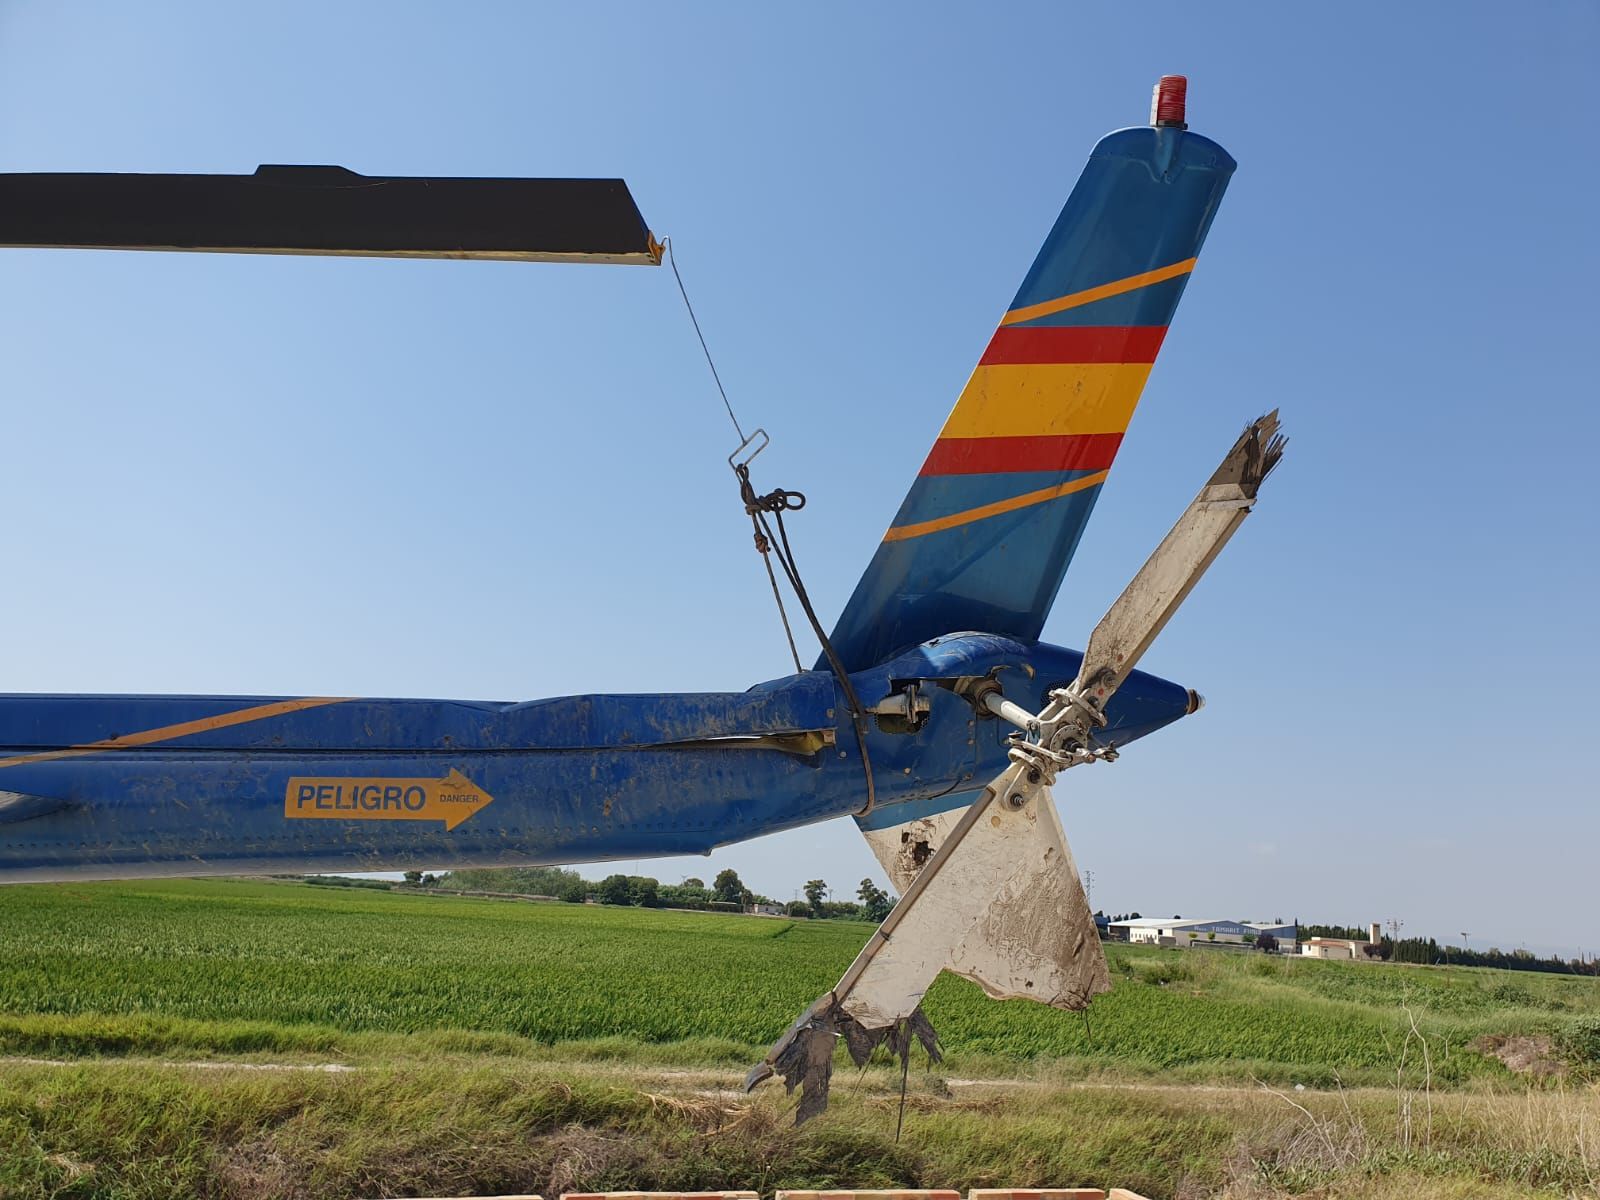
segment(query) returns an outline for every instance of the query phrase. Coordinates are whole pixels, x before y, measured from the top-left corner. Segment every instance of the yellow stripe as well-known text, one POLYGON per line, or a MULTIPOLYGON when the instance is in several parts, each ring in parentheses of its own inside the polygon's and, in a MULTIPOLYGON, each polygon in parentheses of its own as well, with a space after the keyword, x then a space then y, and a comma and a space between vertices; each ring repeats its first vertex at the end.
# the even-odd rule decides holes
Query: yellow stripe
POLYGON ((1170 265, 1050 300, 1010 311, 1002 319, 1001 326, 1016 324, 1091 303, 1168 280, 1192 271, 1197 260, 1193 257, 1170 265))
POLYGON ((977 366, 941 432, 940 438, 1056 435, 1125 432, 1153 364, 1000 364, 977 366))
POLYGON ((63 759, 111 750, 142 746, 209 731, 248 723, 327 705, 343 702, 348 698, 311 697, 277 702, 192 721, 176 724, 69 748, 0 759, 0 768, 63 759))
POLYGON ((1046 488, 928 521, 890 528, 883 537, 885 542, 905 540, 956 527, 989 517, 1029 507, 1098 485, 1106 479, 1109 471, 1103 470, 1093 474, 1046 488))

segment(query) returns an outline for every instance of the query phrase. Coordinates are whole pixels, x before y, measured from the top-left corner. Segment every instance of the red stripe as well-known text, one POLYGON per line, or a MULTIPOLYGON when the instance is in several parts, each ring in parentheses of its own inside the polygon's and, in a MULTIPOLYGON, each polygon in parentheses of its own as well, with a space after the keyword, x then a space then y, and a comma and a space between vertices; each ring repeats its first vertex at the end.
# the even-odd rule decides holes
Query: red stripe
POLYGON ((1166 333, 1166 326, 1082 327, 1001 326, 995 333, 980 360, 980 365, 1066 363, 1153 363, 1166 333))
POLYGON ((1071 470, 1104 470, 1112 465, 1123 435, 1116 433, 1011 437, 951 438, 937 440, 919 474, 924 476, 1071 470))

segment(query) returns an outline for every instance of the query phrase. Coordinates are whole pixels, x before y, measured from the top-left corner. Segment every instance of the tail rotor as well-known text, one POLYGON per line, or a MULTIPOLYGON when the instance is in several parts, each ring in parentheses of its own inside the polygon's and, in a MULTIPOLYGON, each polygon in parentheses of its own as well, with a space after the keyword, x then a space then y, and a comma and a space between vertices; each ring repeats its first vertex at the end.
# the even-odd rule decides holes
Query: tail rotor
POLYGON ((1115 760, 1116 751, 1096 741, 1108 702, 1253 507, 1261 483, 1281 459, 1285 444, 1275 411, 1249 424, 1200 492, 1097 624, 1075 681, 1051 692, 1046 706, 1035 715, 1007 701, 989 706, 995 715, 1019 727, 1008 748, 1008 764, 980 793, 906 888, 904 895, 836 985, 798 1018, 746 1080, 747 1089, 776 1074, 803 1091, 797 1121, 803 1121, 825 1109, 835 1046, 842 1037, 858 1065, 885 1041, 903 1057, 914 1038, 936 1054, 937 1040, 920 1007, 924 994, 943 968, 975 980, 994 998, 1026 997, 1076 1012, 1111 986, 1103 951, 1050 791, 1059 773, 1088 762, 1115 760))

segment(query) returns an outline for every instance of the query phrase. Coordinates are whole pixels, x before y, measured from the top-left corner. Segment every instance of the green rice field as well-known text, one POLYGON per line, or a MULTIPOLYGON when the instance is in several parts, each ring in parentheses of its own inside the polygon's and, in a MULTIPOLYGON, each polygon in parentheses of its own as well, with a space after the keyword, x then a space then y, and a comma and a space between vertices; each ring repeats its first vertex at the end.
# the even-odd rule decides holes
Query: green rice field
MULTIPOLYGON (((868 925, 311 887, 288 881, 192 880, 0 888, 0 1053, 382 1054, 393 1037, 418 1045, 531 1054, 558 1047, 575 1054, 731 1064, 756 1058, 797 1013, 835 981, 870 931, 868 925)), ((1000 1073, 1055 1059, 1133 1072, 1178 1072, 1181 1078, 1256 1078, 1312 1084, 1388 1079, 1412 1018, 1433 1042, 1434 1074, 1442 1085, 1504 1070, 1467 1046, 1482 1035, 1558 1034, 1600 1013, 1600 980, 1481 970, 1354 964, 1112 946, 1114 988, 1081 1017, 1025 1002, 996 1003, 964 980, 941 977, 925 1006, 954 1064, 1000 1073)))
POLYGON ((919 1062, 902 1101, 898 1068, 839 1069, 829 1112, 796 1130, 793 1098, 771 1083, 745 1098, 737 1082, 796 1013, 835 981, 870 931, 860 924, 500 900, 224 879, 0 888, 0 1197, 4 1200, 309 1200, 607 1190, 815 1187, 1130 1186, 1154 1200, 1254 1200, 1305 1195, 1334 1200, 1451 1200, 1600 1193, 1600 980, 1480 970, 1327 963, 1208 951, 1109 947, 1114 987, 1083 1015, 988 999, 966 981, 941 977, 925 1005, 949 1056, 939 1068, 919 1062), (1492 1052, 1510 1038, 1530 1063, 1492 1052))

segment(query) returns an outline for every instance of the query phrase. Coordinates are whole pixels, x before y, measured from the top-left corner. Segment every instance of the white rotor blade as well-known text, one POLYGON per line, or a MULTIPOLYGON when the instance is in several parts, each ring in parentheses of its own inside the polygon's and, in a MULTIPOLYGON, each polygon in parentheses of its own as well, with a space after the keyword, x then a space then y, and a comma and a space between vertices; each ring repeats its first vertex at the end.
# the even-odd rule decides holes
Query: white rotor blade
POLYGON ((1092 916, 1048 788, 1020 811, 1001 803, 990 804, 959 841, 961 852, 931 879, 853 981, 848 974, 834 994, 843 1010, 865 1027, 877 1028, 911 1015, 942 968, 975 981, 994 999, 1028 998, 1073 1011, 1085 1007, 1092 996, 1109 989, 1107 969, 1092 916))
POLYGON ((1025 760, 1002 771, 965 812, 833 989, 798 1018, 747 1077, 746 1090, 775 1073, 782 1073, 791 1088, 802 1083, 806 1094, 797 1118, 802 1121, 825 1106, 834 1038, 843 1035, 861 1062, 886 1031, 920 1025, 931 1047, 933 1034, 917 1007, 940 970, 950 967, 978 981, 992 995, 1024 995, 1065 1008, 1080 1009, 1110 985, 1098 936, 1047 788, 1028 785, 1034 801, 1016 807, 998 798, 1012 796, 1031 769, 1025 760))
POLYGON ((1286 440, 1278 431, 1277 409, 1249 424, 1209 481, 1093 630, 1078 677, 1077 688, 1100 708, 1133 668, 1250 511, 1261 482, 1281 458, 1286 440))

